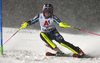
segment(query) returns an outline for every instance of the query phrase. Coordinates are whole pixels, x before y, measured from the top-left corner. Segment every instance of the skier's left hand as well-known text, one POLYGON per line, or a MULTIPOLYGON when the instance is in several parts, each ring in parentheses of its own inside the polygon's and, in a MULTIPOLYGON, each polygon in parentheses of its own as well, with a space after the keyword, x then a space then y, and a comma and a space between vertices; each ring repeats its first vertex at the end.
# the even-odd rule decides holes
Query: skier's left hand
POLYGON ((59 24, 60 27, 64 27, 65 28, 70 27, 67 23, 61 22, 59 24))

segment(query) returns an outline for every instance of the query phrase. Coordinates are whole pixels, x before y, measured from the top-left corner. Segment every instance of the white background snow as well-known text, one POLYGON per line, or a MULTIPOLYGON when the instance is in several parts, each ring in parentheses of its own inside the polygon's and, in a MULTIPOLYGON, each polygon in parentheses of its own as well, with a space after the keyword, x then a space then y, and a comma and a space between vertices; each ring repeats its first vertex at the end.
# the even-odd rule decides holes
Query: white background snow
MULTIPOLYGON (((10 40, 4 45, 4 55, 0 55, 0 63, 100 63, 100 36, 93 35, 86 33, 89 35, 76 35, 64 33, 61 33, 61 34, 64 38, 67 41, 77 46, 78 46, 87 54, 94 57, 95 58, 81 58, 65 57, 49 57, 45 56, 46 51, 47 52, 51 52, 55 53, 55 52, 51 50, 52 49, 46 47, 44 44, 45 44, 41 39, 39 35, 40 35, 40 30, 36 30, 32 29, 34 30, 28 29, 23 29, 21 30, 10 40)), ((3 42, 4 42, 14 34, 18 29, 19 28, 9 28, 3 27, 3 42)), ((63 52, 67 54, 72 53, 71 51, 64 47, 60 45, 56 42, 54 41, 57 45, 63 52)))

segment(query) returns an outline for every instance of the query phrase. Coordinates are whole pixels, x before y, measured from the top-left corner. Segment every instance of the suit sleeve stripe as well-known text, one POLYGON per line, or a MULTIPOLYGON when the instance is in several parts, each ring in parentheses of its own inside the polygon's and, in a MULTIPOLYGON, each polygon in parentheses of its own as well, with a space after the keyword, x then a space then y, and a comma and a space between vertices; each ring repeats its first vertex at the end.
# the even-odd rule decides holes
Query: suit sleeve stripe
POLYGON ((59 26, 59 22, 55 19, 53 19, 55 23, 56 22, 59 26))
POLYGON ((34 20, 30 23, 33 24, 39 21, 39 18, 38 18, 34 20))

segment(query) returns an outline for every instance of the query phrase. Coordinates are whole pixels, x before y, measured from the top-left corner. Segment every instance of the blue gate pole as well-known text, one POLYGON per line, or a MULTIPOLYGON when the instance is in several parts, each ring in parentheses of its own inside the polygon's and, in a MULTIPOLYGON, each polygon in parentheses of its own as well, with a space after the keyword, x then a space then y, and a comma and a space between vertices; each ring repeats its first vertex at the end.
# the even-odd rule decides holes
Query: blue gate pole
POLYGON ((1 55, 3 55, 3 46, 2 33, 2 0, 0 0, 0 35, 1 39, 0 37, 1 41, 1 55))

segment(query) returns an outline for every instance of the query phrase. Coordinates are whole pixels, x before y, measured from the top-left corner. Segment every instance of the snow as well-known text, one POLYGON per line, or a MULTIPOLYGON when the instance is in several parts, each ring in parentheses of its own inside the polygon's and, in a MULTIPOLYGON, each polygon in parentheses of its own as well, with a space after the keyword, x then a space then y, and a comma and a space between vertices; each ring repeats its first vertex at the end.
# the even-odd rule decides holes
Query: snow
MULTIPOLYGON (((65 57, 52 57, 54 56, 49 57, 45 56, 46 51, 47 52, 51 52, 55 53, 55 52, 51 50, 52 49, 46 47, 44 44, 45 44, 40 38, 39 33, 40 35, 40 30, 36 30, 32 29, 34 30, 28 29, 23 29, 21 30, 12 38, 4 45, 4 55, 0 55, 0 63, 100 63, 100 49, 99 51, 100 45, 99 47, 100 41, 99 43, 100 39, 99 40, 100 36, 92 35, 91 34, 85 35, 76 35, 72 34, 62 33, 61 34, 64 38, 67 41, 77 46, 78 46, 87 54, 94 57, 95 58, 81 58, 65 57)), ((18 29, 19 28, 11 28, 3 27, 3 42, 4 42, 14 34, 18 29)), ((55 41, 53 42, 57 44, 57 45, 64 53, 69 54, 69 53, 74 54, 71 51, 64 47, 60 45, 56 42, 55 41)))

